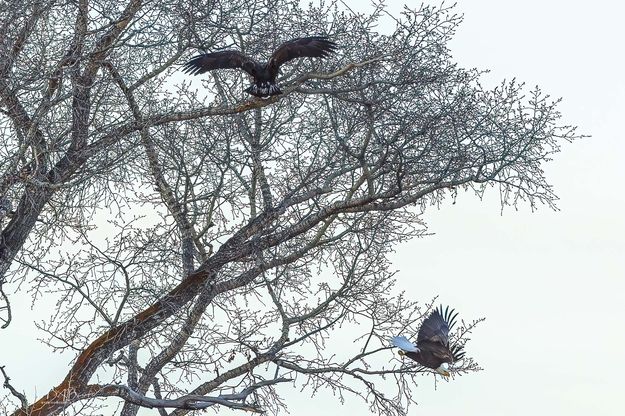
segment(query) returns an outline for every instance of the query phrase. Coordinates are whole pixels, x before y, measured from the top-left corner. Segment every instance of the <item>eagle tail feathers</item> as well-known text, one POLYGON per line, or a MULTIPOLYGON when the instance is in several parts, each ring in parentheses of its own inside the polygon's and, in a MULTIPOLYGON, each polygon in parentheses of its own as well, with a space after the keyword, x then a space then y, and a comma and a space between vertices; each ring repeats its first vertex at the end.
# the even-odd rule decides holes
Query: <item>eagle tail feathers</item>
POLYGON ((279 87, 279 86, 274 83, 265 82, 259 84, 255 83, 246 89, 244 91, 252 95, 259 97, 266 97, 283 94, 279 87))
POLYGON ((417 352, 420 350, 404 336, 396 336, 390 339, 393 346, 397 347, 404 351, 411 352, 417 352))

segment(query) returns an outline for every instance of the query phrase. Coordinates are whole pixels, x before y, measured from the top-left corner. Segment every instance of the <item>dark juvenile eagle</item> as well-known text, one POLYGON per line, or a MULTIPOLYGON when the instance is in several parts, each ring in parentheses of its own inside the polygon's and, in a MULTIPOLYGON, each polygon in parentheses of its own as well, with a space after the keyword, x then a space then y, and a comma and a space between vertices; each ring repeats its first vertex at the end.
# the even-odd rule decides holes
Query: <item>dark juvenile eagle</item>
POLYGON ((284 63, 296 58, 307 57, 324 58, 335 51, 337 45, 324 36, 313 36, 311 37, 297 38, 285 42, 276 49, 266 63, 260 63, 236 50, 226 50, 205 54, 197 55, 183 65, 183 72, 194 75, 217 69, 239 68, 245 71, 253 77, 253 84, 244 91, 258 97, 268 97, 282 93, 276 82, 280 67, 284 63))
POLYGON ((450 376, 449 369, 450 364, 463 358, 465 354, 462 346, 456 344, 450 347, 449 342, 449 332, 455 324, 455 319, 458 314, 454 314, 454 310, 445 309, 441 306, 432 312, 423 322, 417 336, 417 341, 416 345, 411 342, 404 336, 399 336, 393 337, 391 341, 393 345, 400 348, 399 354, 404 355, 424 366, 433 369, 440 374, 446 376, 450 376))

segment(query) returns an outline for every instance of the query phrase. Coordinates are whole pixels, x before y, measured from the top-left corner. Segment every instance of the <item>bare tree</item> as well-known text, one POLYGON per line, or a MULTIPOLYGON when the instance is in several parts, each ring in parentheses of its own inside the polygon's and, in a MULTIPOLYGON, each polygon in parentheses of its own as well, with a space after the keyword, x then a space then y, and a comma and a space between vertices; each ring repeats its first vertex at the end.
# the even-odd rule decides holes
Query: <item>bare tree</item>
MULTIPOLYGON (((402 415, 414 400, 414 381, 428 369, 394 358, 387 339, 394 334, 415 331, 431 307, 407 298, 395 284, 387 256, 397 244, 426 231, 419 219, 425 208, 465 189, 481 195, 489 186, 499 189, 503 205, 552 205, 555 198, 541 167, 559 147, 560 142, 576 138, 574 127, 560 125, 556 104, 538 90, 527 92, 513 81, 488 91, 479 84, 480 71, 459 69, 452 61, 446 45, 461 20, 451 8, 426 6, 391 17, 381 3, 367 15, 327 2, 302 8, 296 0, 165 0, 160 2, 95 0, 5 0, 0 21, 0 292, 3 326, 10 325, 10 293, 13 287, 55 306, 50 318, 39 327, 51 348, 76 353, 67 377, 43 397, 29 398, 9 383, 10 357, 3 356, 8 413, 34 416, 95 411, 107 396, 121 399, 117 414, 135 416, 141 407, 157 408, 161 415, 183 415, 206 407, 278 412, 287 406, 281 395, 294 384, 315 392, 326 387, 342 398, 353 393, 379 414, 402 415), (281 78, 284 94, 270 99, 251 99, 242 92, 247 81, 240 71, 216 71, 200 80, 182 77, 178 66, 199 50, 235 47, 260 58, 285 39, 323 33, 340 45, 340 53, 328 61, 301 60, 286 66, 281 78), (384 21, 395 27, 385 34, 376 29, 384 21)), ((479 369, 469 357, 454 368, 456 376, 479 369)), ((476 321, 462 325, 453 338, 463 344, 476 321)))

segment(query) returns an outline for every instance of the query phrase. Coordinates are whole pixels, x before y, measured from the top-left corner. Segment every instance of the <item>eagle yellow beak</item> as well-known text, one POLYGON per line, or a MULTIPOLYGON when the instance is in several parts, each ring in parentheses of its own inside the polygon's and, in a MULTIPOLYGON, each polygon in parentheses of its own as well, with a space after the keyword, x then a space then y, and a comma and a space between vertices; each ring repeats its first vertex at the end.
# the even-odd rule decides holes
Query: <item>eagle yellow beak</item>
POLYGON ((447 363, 442 363, 435 371, 444 377, 449 377, 450 375, 449 368, 449 364, 447 363))
POLYGON ((400 349, 399 351, 398 349, 398 354, 401 356, 405 356, 405 352, 404 351, 400 349))

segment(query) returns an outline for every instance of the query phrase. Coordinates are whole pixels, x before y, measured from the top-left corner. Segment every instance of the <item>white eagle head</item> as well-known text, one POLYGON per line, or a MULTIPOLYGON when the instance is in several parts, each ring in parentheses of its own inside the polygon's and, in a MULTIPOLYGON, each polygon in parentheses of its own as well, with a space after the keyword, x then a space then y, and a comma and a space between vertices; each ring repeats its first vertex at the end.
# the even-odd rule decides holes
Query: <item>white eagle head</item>
POLYGON ((446 377, 448 377, 450 376, 449 367, 449 363, 445 362, 444 361, 435 371, 438 373, 446 377))

